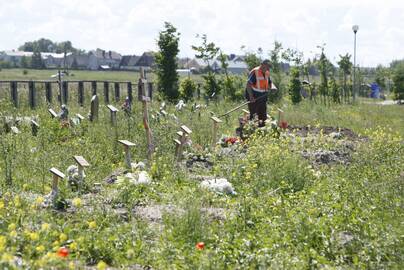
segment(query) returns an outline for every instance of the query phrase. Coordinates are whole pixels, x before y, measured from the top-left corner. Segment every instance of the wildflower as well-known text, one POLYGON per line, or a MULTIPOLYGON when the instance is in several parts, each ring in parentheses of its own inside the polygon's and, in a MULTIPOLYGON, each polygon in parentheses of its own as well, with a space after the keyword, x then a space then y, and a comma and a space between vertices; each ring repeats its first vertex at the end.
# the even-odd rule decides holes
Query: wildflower
POLYGON ((20 197, 17 195, 14 199, 14 206, 17 208, 19 208, 21 205, 20 197))
POLYGON ((31 232, 33 233, 29 233, 29 238, 33 241, 37 241, 39 238, 39 234, 35 232, 31 232))
POLYGON ((50 227, 50 224, 48 223, 43 223, 41 226, 41 231, 48 231, 50 227))
POLYGON ((74 198, 72 201, 72 205, 77 208, 80 208, 82 205, 82 200, 79 198, 74 198))
POLYGON ((198 242, 196 245, 196 249, 201 250, 203 250, 205 246, 205 243, 203 242, 198 242))
POLYGON ((9 263, 8 264, 12 263, 14 259, 13 255, 12 255, 8 253, 4 253, 1 258, 1 261, 5 263, 9 263))
POLYGON ((35 250, 41 253, 45 251, 45 247, 43 245, 39 245, 41 246, 38 246, 34 249, 37 249, 35 250))
POLYGON ((35 203, 36 205, 40 205, 44 202, 44 198, 41 196, 40 196, 36 198, 35 203))
POLYGON ((60 242, 65 242, 68 238, 66 234, 62 233, 59 235, 59 238, 60 242))
POLYGON ((0 210, 4 208, 5 204, 4 205, 4 201, 1 200, 0 203, 0 210))
POLYGON ((90 229, 94 229, 98 226, 97 225, 95 221, 90 221, 92 222, 88 222, 88 225, 90 229))
POLYGON ((74 262, 70 262, 68 266, 70 270, 71 269, 72 270, 77 269, 77 268, 74 262))
POLYGON ((11 238, 15 238, 17 236, 17 232, 14 230, 12 230, 12 232, 11 230, 9 234, 11 238))
POLYGON ((68 256, 69 254, 69 250, 65 247, 60 247, 58 251, 57 250, 57 255, 60 257, 64 258, 68 256))
POLYGON ((7 241, 5 236, 0 235, 0 252, 4 251, 4 250, 6 246, 6 241, 7 241))
POLYGON ((14 223, 12 223, 8 225, 8 229, 11 231, 15 230, 16 228, 16 224, 14 223))
POLYGON ((69 246, 70 250, 73 251, 77 250, 77 243, 76 242, 72 242, 69 246))
POLYGON ((108 266, 105 262, 101 261, 97 264, 97 269, 100 270, 105 270, 107 267, 108 266))

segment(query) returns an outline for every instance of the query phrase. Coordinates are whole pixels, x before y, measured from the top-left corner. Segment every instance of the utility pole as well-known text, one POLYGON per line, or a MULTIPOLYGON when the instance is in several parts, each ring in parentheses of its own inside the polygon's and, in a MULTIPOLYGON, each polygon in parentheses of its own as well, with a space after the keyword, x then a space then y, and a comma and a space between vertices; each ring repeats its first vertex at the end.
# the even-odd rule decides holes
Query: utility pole
POLYGON ((359 29, 359 27, 358 25, 354 25, 352 28, 352 29, 354 33, 354 57, 353 74, 353 102, 355 102, 356 94, 356 34, 359 29))

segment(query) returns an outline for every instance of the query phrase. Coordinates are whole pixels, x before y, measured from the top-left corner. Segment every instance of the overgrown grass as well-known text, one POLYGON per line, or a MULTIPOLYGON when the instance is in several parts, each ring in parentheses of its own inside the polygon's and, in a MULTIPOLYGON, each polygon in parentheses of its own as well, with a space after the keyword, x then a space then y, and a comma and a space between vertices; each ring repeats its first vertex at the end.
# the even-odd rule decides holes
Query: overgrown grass
MULTIPOLYGON (((210 117, 212 112, 218 115, 237 105, 229 102, 211 103, 199 113, 191 111, 190 104, 181 112, 176 112, 173 105, 168 105, 167 112, 176 116, 157 116, 159 103, 154 100, 150 110, 150 120, 156 151, 148 170, 154 181, 150 186, 118 185, 106 185, 104 178, 118 168, 124 167, 123 147, 115 140, 127 139, 138 144, 131 149, 133 161, 145 160, 147 156, 145 132, 143 128, 141 105, 136 102, 131 118, 118 111, 118 128, 111 127, 109 112, 101 98, 99 120, 95 122, 84 121, 81 125, 64 129, 57 120, 51 119, 44 105, 33 111, 24 106, 17 110, 3 100, 0 105, 2 116, 21 116, 38 115, 40 127, 38 137, 31 136, 29 125, 22 125, 20 134, 2 133, 0 147, 11 149, 0 154, 0 264, 3 268, 16 266, 16 258, 22 258, 22 268, 82 268, 86 265, 98 265, 102 270, 102 261, 112 266, 126 268, 135 264, 161 269, 277 269, 337 268, 348 269, 400 269, 403 265, 403 221, 404 107, 360 104, 356 106, 336 105, 331 107, 305 102, 295 107, 287 103, 270 106, 271 115, 277 116, 276 106, 283 108, 288 123, 294 125, 329 125, 349 128, 369 138, 358 144, 349 166, 342 165, 313 167, 298 152, 313 147, 329 147, 325 141, 297 143, 288 137, 255 136, 242 147, 243 157, 218 156, 210 149, 212 124, 210 117), (210 153, 215 163, 212 171, 204 170, 205 174, 228 178, 238 194, 230 197, 203 190, 190 172, 174 162, 174 139, 181 124, 185 124, 192 129, 193 148, 186 151, 210 153), (82 203, 63 212, 40 208, 42 197, 49 192, 51 183, 50 167, 56 167, 63 171, 73 163, 72 155, 83 155, 91 165, 86 171, 86 183, 91 191, 96 183, 101 183, 102 189, 98 194, 72 191, 63 180, 61 186, 66 199, 80 199, 82 203), (132 212, 132 208, 153 205, 174 206, 179 212, 165 212, 161 221, 146 221, 132 212), (221 208, 227 215, 221 219, 211 217, 201 209, 221 208), (65 259, 57 255, 61 246, 66 246, 70 253, 65 259), (202 251, 195 248, 196 242, 205 242, 205 247, 202 251), (11 172, 12 185, 6 182, 7 169, 11 172), (127 209, 125 218, 117 212, 117 208, 127 209), (12 164, 4 162, 6 157, 13 160, 12 164)), ((220 125, 220 133, 233 136, 239 112, 235 112, 220 125)), ((70 116, 78 112, 86 116, 89 107, 78 107, 76 102, 69 102, 70 116)), ((112 102, 119 108, 120 102, 112 102)), ((60 106, 53 104, 57 112, 60 106)))

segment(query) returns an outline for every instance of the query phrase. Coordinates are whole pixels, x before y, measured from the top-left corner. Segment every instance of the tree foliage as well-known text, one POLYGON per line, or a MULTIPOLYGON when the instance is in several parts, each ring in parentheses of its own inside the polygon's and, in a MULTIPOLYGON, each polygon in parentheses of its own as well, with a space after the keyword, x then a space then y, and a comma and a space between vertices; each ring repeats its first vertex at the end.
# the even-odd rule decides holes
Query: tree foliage
POLYGON ((270 91, 268 95, 268 100, 271 102, 277 102, 282 99, 283 93, 283 79, 281 63, 282 52, 283 48, 281 43, 275 40, 274 44, 274 48, 270 51, 269 55, 271 64, 270 75, 272 81, 276 86, 278 90, 276 91, 270 91))
POLYGON ((181 82, 180 87, 180 97, 186 101, 188 101, 192 100, 197 89, 197 85, 196 84, 193 80, 189 78, 186 78, 181 82))
POLYGON ((404 61, 395 65, 393 72, 393 83, 394 83, 393 87, 394 99, 397 100, 404 100, 404 61))
POLYGON ((165 29, 159 33, 159 40, 158 38, 157 43, 159 50, 155 56, 156 60, 157 70, 156 69, 157 77, 157 86, 162 95, 170 101, 175 101, 179 96, 179 92, 178 81, 179 79, 177 71, 178 66, 176 58, 179 52, 178 46, 180 33, 178 33, 176 28, 169 22, 165 22, 165 29))
POLYGON ((60 53, 67 52, 78 53, 82 53, 85 51, 80 49, 74 48, 71 41, 55 42, 52 41, 48 39, 42 38, 35 41, 30 41, 26 42, 18 48, 18 49, 22 51, 33 52, 36 50, 43 52, 60 53))
POLYGON ((292 67, 291 72, 291 76, 289 84, 289 94, 291 98, 292 103, 295 104, 299 103, 302 99, 300 91, 301 89, 301 83, 299 78, 300 74, 299 69, 296 67, 292 67))
POLYGON ((210 97, 217 96, 220 92, 221 88, 219 83, 216 77, 214 72, 212 71, 211 62, 218 55, 220 48, 216 46, 214 42, 208 42, 206 34, 201 35, 202 44, 199 46, 194 46, 196 45, 191 46, 194 51, 196 51, 195 57, 204 61, 208 66, 207 70, 207 74, 202 76, 204 80, 203 89, 206 95, 210 97))

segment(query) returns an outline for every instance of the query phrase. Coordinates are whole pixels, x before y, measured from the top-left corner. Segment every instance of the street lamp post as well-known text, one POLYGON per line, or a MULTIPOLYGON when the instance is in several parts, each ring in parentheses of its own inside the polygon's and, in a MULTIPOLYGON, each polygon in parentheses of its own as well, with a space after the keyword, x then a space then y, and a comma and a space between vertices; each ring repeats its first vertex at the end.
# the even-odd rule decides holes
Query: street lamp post
POLYGON ((356 92, 356 79, 355 75, 356 65, 356 34, 359 29, 359 27, 358 25, 354 25, 352 28, 352 29, 354 33, 354 58, 353 75, 353 102, 355 102, 356 92))

